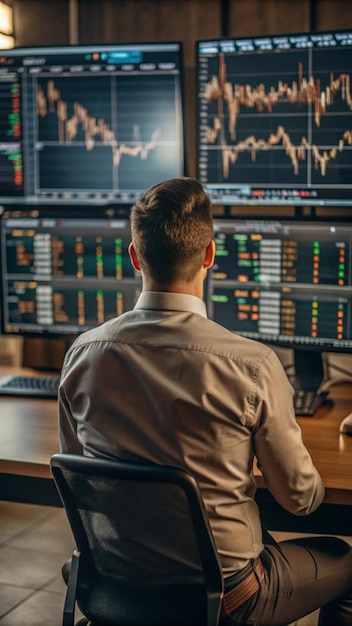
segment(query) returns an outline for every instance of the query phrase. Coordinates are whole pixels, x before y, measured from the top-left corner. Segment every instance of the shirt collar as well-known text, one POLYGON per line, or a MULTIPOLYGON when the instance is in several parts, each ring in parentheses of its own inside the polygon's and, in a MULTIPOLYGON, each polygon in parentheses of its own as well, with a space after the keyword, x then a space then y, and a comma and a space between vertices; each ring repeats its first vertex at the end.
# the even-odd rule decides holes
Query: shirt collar
POLYGON ((165 292, 160 292, 142 291, 139 297, 134 308, 154 309, 178 311, 185 311, 198 314, 204 317, 207 317, 206 307, 204 301, 194 295, 165 292))

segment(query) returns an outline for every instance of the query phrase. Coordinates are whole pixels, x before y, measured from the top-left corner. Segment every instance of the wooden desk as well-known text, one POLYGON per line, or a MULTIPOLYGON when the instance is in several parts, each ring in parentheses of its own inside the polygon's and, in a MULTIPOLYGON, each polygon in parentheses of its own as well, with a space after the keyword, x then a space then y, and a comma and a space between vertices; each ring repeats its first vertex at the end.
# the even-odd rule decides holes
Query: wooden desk
MULTIPOLYGON (((257 472, 258 494, 257 499, 262 511, 264 521, 268 528, 301 532, 330 532, 336 534, 352 534, 352 437, 339 434, 339 423, 352 409, 352 385, 342 384, 332 389, 329 396, 330 400, 312 418, 297 418, 302 429, 303 439, 326 485, 326 495, 324 503, 318 511, 307 517, 292 516, 277 505, 265 488, 261 475, 257 472)), ((0 400, 0 499, 51 505, 60 505, 51 476, 49 464, 50 457, 59 450, 57 423, 57 402, 50 400, 8 397, 2 396, 0 400)), ((0 374, 6 369, 0 367, 0 374)))
MULTIPOLYGON (((352 506, 352 437, 339 433, 339 426, 343 418, 352 411, 352 385, 345 384, 332 387, 327 403, 317 411, 313 417, 298 417, 297 420, 301 428, 304 442, 308 449, 316 466, 325 482, 326 488, 325 502, 341 504, 352 506)), ((264 487, 263 477, 257 471, 257 481, 258 487, 264 487)))
MULTIPOLYGON (((51 475, 49 463, 52 455, 59 451, 57 402, 53 400, 0 396, 0 499, 7 500, 40 504, 55 505, 60 504, 51 475)), ((15 372, 33 374, 31 370, 20 369, 10 370, 15 372)), ((0 375, 8 373, 9 368, 0 367, 0 375)))

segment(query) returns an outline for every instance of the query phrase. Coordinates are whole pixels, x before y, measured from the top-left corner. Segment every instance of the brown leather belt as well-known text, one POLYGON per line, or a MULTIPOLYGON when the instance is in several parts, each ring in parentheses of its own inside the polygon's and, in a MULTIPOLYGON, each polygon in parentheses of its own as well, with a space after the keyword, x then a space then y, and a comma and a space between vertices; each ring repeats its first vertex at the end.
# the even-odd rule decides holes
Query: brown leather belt
MULTIPOLYGON (((253 569, 252 572, 240 583, 224 595, 222 602, 221 616, 225 617, 234 611, 251 597, 260 587, 257 576, 253 569)), ((261 560, 259 558, 256 565, 262 575, 264 569, 261 560)))

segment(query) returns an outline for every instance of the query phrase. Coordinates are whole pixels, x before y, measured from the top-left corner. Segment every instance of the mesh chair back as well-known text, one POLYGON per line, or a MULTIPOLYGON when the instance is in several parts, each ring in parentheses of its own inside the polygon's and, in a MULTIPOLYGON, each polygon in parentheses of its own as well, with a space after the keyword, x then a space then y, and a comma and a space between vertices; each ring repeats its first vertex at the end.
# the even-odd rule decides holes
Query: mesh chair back
POLYGON ((196 481, 189 473, 179 469, 153 465, 135 464, 69 455, 55 455, 51 463, 53 475, 67 514, 80 556, 77 601, 81 610, 94 624, 126 626, 215 626, 218 621, 223 585, 221 569, 205 511, 196 481))

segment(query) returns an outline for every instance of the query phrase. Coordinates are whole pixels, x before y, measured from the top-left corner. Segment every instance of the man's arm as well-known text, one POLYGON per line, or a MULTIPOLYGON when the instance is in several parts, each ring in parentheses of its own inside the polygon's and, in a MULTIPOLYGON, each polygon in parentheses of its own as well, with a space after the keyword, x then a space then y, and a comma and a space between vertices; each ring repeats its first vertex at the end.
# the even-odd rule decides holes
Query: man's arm
POLYGON ((263 474, 265 484, 280 505, 290 512, 299 515, 306 515, 315 510, 323 500, 325 489, 323 482, 312 461, 311 457, 302 440, 301 430, 296 421, 292 399, 293 391, 280 362, 273 352, 263 365, 259 373, 258 382, 258 394, 257 421, 254 427, 254 445, 259 467, 263 474))

